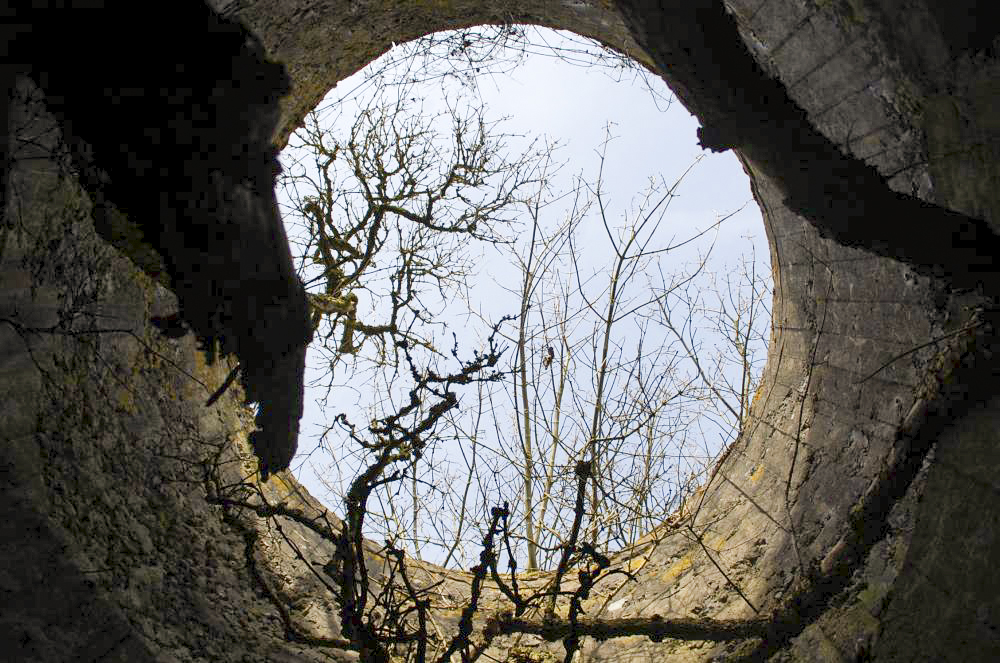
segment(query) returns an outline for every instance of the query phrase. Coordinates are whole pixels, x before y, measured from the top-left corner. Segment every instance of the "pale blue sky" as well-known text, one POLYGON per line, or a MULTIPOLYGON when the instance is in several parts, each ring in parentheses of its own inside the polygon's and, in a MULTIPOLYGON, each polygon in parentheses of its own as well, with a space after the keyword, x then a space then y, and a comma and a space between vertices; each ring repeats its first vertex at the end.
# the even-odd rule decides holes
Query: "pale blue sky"
MULTIPOLYGON (((678 101, 664 103, 673 97, 660 79, 647 78, 660 98, 658 102, 643 82, 626 73, 624 81, 616 82, 600 70, 574 66, 552 57, 532 56, 511 74, 480 80, 479 92, 490 119, 509 118, 502 128, 509 133, 548 137, 563 144, 557 156, 567 163, 562 172, 567 177, 580 173, 592 178, 598 165, 597 151, 609 122, 615 139, 608 147, 604 176, 613 207, 622 213, 651 177, 661 177, 671 184, 700 157, 700 161, 687 175, 670 207, 668 234, 676 229, 678 237, 691 235, 691 229, 708 227, 721 216, 743 209, 723 224, 713 256, 716 266, 731 262, 754 249, 760 268, 769 273, 767 245, 758 207, 753 203, 748 180, 734 154, 702 153, 696 141, 697 122, 678 101)), ((326 470, 331 459, 317 453, 307 460, 296 458, 291 467, 299 480, 318 498, 337 508, 316 474, 326 470)), ((308 393, 299 444, 299 452, 314 449, 316 436, 327 424, 308 393)), ((363 71, 338 85, 319 107, 328 109, 331 102, 356 87, 363 71)), ((357 102, 346 101, 329 117, 349 128, 357 102)), ((426 108, 434 109, 437 84, 428 87, 426 108)), ((484 279, 499 278, 495 272, 504 268, 484 264, 484 279)), ((557 44, 560 37, 547 30, 545 39, 557 44)))

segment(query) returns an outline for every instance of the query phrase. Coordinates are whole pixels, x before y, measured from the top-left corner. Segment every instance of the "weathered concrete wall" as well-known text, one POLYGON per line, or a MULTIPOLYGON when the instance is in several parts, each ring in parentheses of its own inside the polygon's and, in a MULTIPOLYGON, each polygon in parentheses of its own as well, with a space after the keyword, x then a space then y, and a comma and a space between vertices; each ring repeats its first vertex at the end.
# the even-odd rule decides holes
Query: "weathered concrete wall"
MULTIPOLYGON (((584 644, 586 659, 616 661, 801 660, 990 660, 1000 657, 1000 602, 995 570, 999 542, 997 413, 991 327, 977 325, 982 296, 952 291, 947 275, 934 280, 901 263, 826 239, 785 204, 782 185, 743 157, 766 222, 775 277, 772 338, 765 378, 752 409, 752 422, 699 494, 633 550, 616 558, 636 579, 601 584, 588 602, 587 616, 650 616, 731 619, 784 615, 771 637, 723 644, 630 638, 584 644)), ((0 452, 4 517, 2 596, 0 620, 0 651, 14 652, 12 660, 290 661, 351 658, 337 648, 297 644, 296 633, 339 638, 335 606, 322 578, 294 558, 292 544, 321 565, 332 556, 332 549, 299 523, 261 520, 243 510, 210 505, 221 484, 236 485, 253 471, 243 445, 249 420, 233 398, 207 411, 201 404, 226 371, 204 366, 190 341, 165 341, 148 330, 148 315, 171 309, 171 296, 95 237, 86 220, 87 201, 76 188, 24 158, 11 184, 0 266, 0 331, 3 419, 0 452), (224 460, 217 475, 205 475, 197 462, 218 453, 224 460), (60 312, 77 312, 74 324, 41 331, 60 322, 60 312)), ((735 0, 727 3, 756 62, 779 80, 820 134, 886 176, 893 189, 1000 225, 998 63, 990 52, 971 52, 949 41, 928 1, 735 0)), ((356 3, 266 0, 215 5, 247 22, 288 67, 294 83, 279 141, 332 85, 396 42, 438 29, 514 18, 578 31, 655 62, 655 34, 631 34, 609 3, 356 3)), ((263 496, 318 514, 316 504, 286 475, 263 486, 263 496)), ((451 573, 441 593, 461 597, 463 576, 451 573)), ((21 123, 22 135, 38 135, 38 125, 21 123)), ((632 16, 653 10, 632 2, 632 16)))
POLYGON ((309 0, 305 1, 267 0, 248 2, 213 0, 209 3, 223 14, 236 16, 261 37, 275 58, 286 64, 293 81, 293 92, 285 99, 283 118, 276 141, 283 145, 289 134, 338 82, 351 75, 388 50, 394 42, 401 43, 435 31, 461 28, 484 24, 526 23, 570 30, 595 39, 631 55, 641 62, 649 62, 626 29, 621 18, 609 2, 598 0, 504 0, 486 3, 469 0, 390 3, 368 0, 349 2, 338 0, 309 0))
POLYGON ((4 435, 0 453, 1 566, 0 659, 7 661, 128 661, 313 660, 314 656, 277 637, 278 612, 259 596, 260 590, 248 568, 244 532, 220 519, 220 512, 206 503, 205 460, 219 459, 229 482, 238 482, 256 471, 245 439, 253 417, 231 394, 210 410, 202 404, 226 376, 226 365, 207 366, 192 337, 168 341, 147 323, 150 317, 175 312, 178 300, 96 236, 90 217, 90 204, 76 183, 64 177, 48 158, 54 127, 37 104, 27 104, 11 119, 19 139, 11 181, 0 271, 0 418, 4 435))

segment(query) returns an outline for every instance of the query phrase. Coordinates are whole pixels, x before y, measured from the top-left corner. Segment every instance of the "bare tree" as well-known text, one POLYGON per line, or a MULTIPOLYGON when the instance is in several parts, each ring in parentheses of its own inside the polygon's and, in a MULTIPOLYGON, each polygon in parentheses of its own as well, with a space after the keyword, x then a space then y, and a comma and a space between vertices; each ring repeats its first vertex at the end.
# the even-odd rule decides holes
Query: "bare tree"
MULTIPOLYGON (((450 359, 507 313, 515 324, 496 330, 515 349, 501 377, 479 387, 476 396, 440 415, 435 441, 399 471, 400 482, 381 483, 366 503, 368 535, 384 537, 418 555, 429 544, 440 561, 464 563, 493 525, 486 504, 507 501, 513 555, 530 569, 550 568, 562 556, 576 508, 576 464, 590 462, 582 532, 591 547, 608 550, 631 545, 670 510, 742 426, 761 360, 762 283, 748 298, 730 276, 726 298, 710 299, 713 275, 707 267, 713 233, 725 217, 698 231, 672 227, 667 211, 681 181, 652 180, 630 210, 616 211, 605 189, 604 172, 609 135, 598 151, 594 180, 578 175, 566 192, 552 189, 559 168, 552 144, 533 142, 525 154, 511 158, 499 126, 463 97, 448 97, 443 110, 427 112, 414 82, 452 74, 473 85, 475 69, 507 66, 497 45, 523 38, 510 27, 486 37, 465 31, 411 47, 403 80, 375 84, 378 92, 344 135, 332 135, 318 110, 291 141, 298 157, 287 164, 283 179, 290 204, 289 215, 300 227, 298 252, 329 372, 324 380, 328 397, 336 384, 368 385, 350 419, 380 420, 407 404, 421 374, 450 359), (473 278, 489 253, 514 264, 517 275, 497 278, 510 293, 508 309, 491 316, 478 314, 471 302, 473 278), (675 256, 700 242, 704 253, 683 269, 675 256), (711 355, 700 347, 704 338, 717 346, 711 355)), ((353 474, 364 471, 371 449, 345 443, 343 426, 330 425, 326 432, 327 447, 336 450, 341 478, 329 484, 346 500, 353 474)), ((334 398, 327 403, 336 418, 343 403, 334 398)), ((430 404, 413 405, 426 415, 430 404)))
MULTIPOLYGON (((748 411, 760 381, 770 330, 771 275, 761 271, 751 247, 751 253, 742 255, 738 264, 728 266, 724 273, 707 272, 705 283, 686 284, 683 289, 661 283, 658 288, 662 295, 657 301, 656 323, 667 330, 695 371, 695 390, 702 404, 702 416, 710 422, 725 447, 748 425, 748 411)), ((703 472, 711 462, 704 462, 703 472)))
MULTIPOLYGON (((433 119, 421 114, 409 88, 397 88, 395 98, 362 111, 346 139, 337 140, 323 129, 315 112, 308 117, 306 127, 295 135, 293 146, 306 152, 309 163, 302 159, 290 165, 283 181, 292 204, 290 215, 307 231, 299 250, 317 326, 326 315, 323 340, 333 359, 356 354, 370 340, 382 361, 397 343, 405 342, 438 352, 422 328, 434 324, 434 304, 427 299, 428 289, 440 294, 462 290, 469 271, 467 241, 502 242, 521 190, 535 180, 533 157, 529 153, 511 162, 506 155, 502 138, 484 118, 481 109, 449 107, 450 136, 447 142, 432 126, 433 119), (377 296, 390 305, 381 307, 370 301, 377 296)), ((400 361, 397 352, 390 361, 400 361)))
MULTIPOLYGON (((631 544, 671 509, 724 445, 717 440, 706 443, 703 418, 714 417, 726 443, 739 432, 762 354, 755 325, 761 320, 760 296, 747 303, 735 281, 711 311, 699 298, 712 287, 706 265, 711 248, 685 272, 674 263, 674 255, 691 244, 707 241, 723 219, 700 231, 671 229, 666 212, 680 182, 652 181, 629 212, 614 212, 603 182, 608 138, 600 148, 593 182, 579 175, 567 192, 551 188, 559 168, 552 145, 535 143, 521 156, 509 158, 499 126, 486 120, 482 108, 450 97, 443 111, 427 113, 413 81, 452 74, 474 82, 474 69, 507 66, 504 60, 480 51, 521 37, 508 28, 486 38, 465 31, 410 48, 408 78, 384 83, 344 136, 331 135, 317 110, 291 142, 299 157, 287 165, 283 180, 291 204, 288 215, 301 226, 299 252, 329 373, 325 385, 329 396, 338 370, 353 384, 370 383, 360 409, 369 420, 386 416, 405 403, 413 383, 403 357, 430 369, 470 340, 468 324, 461 338, 447 333, 459 317, 454 304, 470 298, 470 283, 487 245, 503 249, 492 253, 513 262, 520 277, 498 279, 509 290, 514 330, 497 330, 515 348, 504 379, 481 387, 473 403, 444 412, 433 444, 403 472, 406 484, 373 492, 367 533, 403 543, 415 554, 431 544, 445 562, 463 562, 492 526, 484 505, 498 498, 508 501, 515 555, 531 569, 549 568, 561 555, 575 510, 577 462, 591 462, 583 530, 590 545, 613 550, 631 544), (700 352, 699 340, 713 328, 734 340, 709 358, 700 352), (681 292, 686 296, 687 337, 673 320, 681 292), (728 396, 721 418, 714 391, 728 396), (742 370, 737 382, 730 380, 734 361, 742 370)), ((326 432, 343 478, 330 484, 345 499, 352 472, 363 470, 365 453, 332 440, 344 434, 331 425, 326 432)), ((495 318, 482 317, 482 330, 494 326, 495 318)))
MULTIPOLYGON (((740 280, 727 276, 728 292, 718 294, 718 304, 712 309, 700 302, 714 292, 714 275, 706 268, 717 228, 729 217, 720 218, 702 230, 671 227, 668 209, 686 172, 670 185, 662 180, 651 183, 620 221, 613 218, 603 178, 609 136, 598 153, 597 177, 592 184, 578 177, 575 187, 563 197, 564 216, 546 220, 558 198, 541 189, 524 207, 533 229, 526 240, 512 247, 520 275, 518 326, 509 340, 516 347, 509 380, 494 386, 505 388, 512 412, 514 439, 501 435, 496 449, 518 475, 505 497, 522 508, 514 516, 515 537, 522 540, 528 569, 551 568, 565 543, 576 509, 572 467, 583 460, 591 464, 583 526, 590 545, 607 550, 630 546, 664 517, 744 424, 746 408, 758 378, 764 350, 759 327, 767 312, 762 303, 765 285, 757 281, 749 295, 740 280), (694 351, 689 339, 674 337, 669 303, 675 307, 682 296, 689 322, 719 347, 710 355, 694 351), (675 255, 699 242, 707 247, 692 265, 681 269, 675 255), (714 392, 724 393, 734 404, 736 417, 719 417, 714 392), (721 427, 722 439, 704 442, 708 417, 721 427), (587 250, 581 249, 581 229, 585 222, 602 230, 586 238, 587 250), (694 441, 701 441, 700 453, 690 453, 694 441), (735 365, 739 367, 737 382, 729 381, 735 365)), ((745 262, 745 277, 750 279, 755 266, 745 262)))
MULTIPOLYGON (((307 284, 325 370, 321 381, 331 415, 322 442, 336 454, 343 523, 308 516, 269 500, 254 486, 217 486, 211 499, 228 509, 293 520, 336 545, 332 559, 312 560, 292 546, 336 597, 343 638, 320 640, 300 632, 272 592, 288 634, 303 643, 356 650, 363 661, 476 661, 499 635, 530 634, 562 643, 569 663, 584 637, 649 636, 730 639, 766 632, 766 621, 651 620, 593 620, 582 613, 585 599, 601 579, 628 571, 612 566, 610 552, 633 544, 665 517, 722 445, 705 437, 709 427, 727 441, 741 430, 759 366, 766 285, 751 277, 751 295, 733 278, 716 298, 709 258, 721 217, 699 230, 675 227, 667 213, 681 181, 652 180, 628 210, 616 210, 604 185, 608 139, 598 148, 596 173, 577 176, 563 193, 555 189, 555 145, 533 142, 522 156, 511 157, 504 136, 479 107, 449 96, 443 110, 429 111, 414 86, 422 71, 415 65, 401 83, 385 84, 344 135, 329 132, 321 109, 291 141, 297 152, 283 177, 302 275, 307 284), (434 546, 433 559, 471 567, 455 629, 434 630, 435 585, 405 558, 434 546), (484 313, 471 304, 486 256, 509 263, 492 294, 499 302, 484 313), (518 568, 550 570, 542 586, 519 583, 518 568), (351 407, 333 389, 349 382, 365 400, 351 407), (684 252, 697 245, 702 251, 685 266, 684 252), (486 615, 485 603, 506 608, 486 615)), ((469 82, 493 60, 475 54, 490 43, 458 32, 446 40, 469 82)))
MULTIPOLYGON (((446 302, 465 298, 475 261, 484 246, 508 243, 515 230, 516 207, 540 181, 539 152, 532 144, 520 157, 510 157, 502 132, 484 118, 482 108, 450 102, 438 113, 421 112, 422 103, 410 86, 386 86, 377 102, 362 110, 346 136, 335 136, 322 126, 319 114, 313 113, 291 143, 298 157, 287 163, 283 182, 289 203, 288 217, 297 227, 297 251, 319 334, 319 346, 330 368, 325 382, 329 396, 338 370, 356 384, 369 382, 371 399, 361 407, 371 421, 395 411, 416 385, 412 371, 402 370, 405 357, 429 370, 457 354, 457 338, 448 339, 446 302)), ((418 524, 429 492, 436 493, 440 476, 419 476, 429 468, 413 461, 409 473, 409 514, 399 501, 399 491, 376 491, 377 515, 371 522, 380 534, 411 541, 417 552, 426 533, 418 524)), ((352 452, 345 476, 364 466, 364 454, 352 452)), ((335 426, 329 427, 328 437, 339 435, 335 426)))

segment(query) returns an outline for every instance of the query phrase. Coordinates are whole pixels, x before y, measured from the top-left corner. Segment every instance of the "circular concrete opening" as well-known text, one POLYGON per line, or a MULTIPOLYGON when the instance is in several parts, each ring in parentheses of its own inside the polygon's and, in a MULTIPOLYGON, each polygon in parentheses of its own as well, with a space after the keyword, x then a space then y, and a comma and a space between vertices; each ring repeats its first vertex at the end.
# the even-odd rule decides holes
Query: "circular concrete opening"
POLYGON ((316 301, 352 304, 350 313, 335 307, 319 322, 307 373, 306 410, 298 449, 309 461, 292 465, 298 479, 339 516, 349 484, 371 459, 336 421, 341 413, 354 423, 390 415, 413 386, 403 355, 389 350, 402 339, 414 345, 414 368, 444 373, 449 365, 443 347, 482 352, 493 327, 505 352, 498 381, 459 391, 461 402, 435 430, 418 463, 399 465, 399 479, 378 489, 369 501, 368 538, 389 541, 419 559, 467 569, 478 558, 491 507, 511 503, 512 551, 521 567, 553 570, 573 516, 575 460, 594 454, 603 465, 583 522, 606 553, 631 548, 706 481, 716 459, 738 436, 760 381, 770 334, 771 270, 764 228, 743 167, 731 153, 712 155, 697 146, 696 123, 661 80, 622 55, 570 34, 524 26, 483 27, 438 34, 394 49, 333 89, 288 141, 278 196, 299 272, 316 301), (443 233, 417 236, 421 226, 400 213, 374 214, 385 202, 421 215, 448 175, 451 161, 478 158, 456 147, 453 131, 468 145, 484 140, 490 180, 434 201, 434 225, 443 227, 460 215, 477 214, 479 228, 452 245, 443 233), (404 289, 399 284, 417 255, 439 266, 404 289), (330 237, 345 238, 339 253, 324 248, 330 237), (402 168, 416 186, 383 173, 402 168), (374 274, 358 259, 372 247, 374 274), (434 169, 424 159, 429 151, 443 164, 434 169), (394 309, 390 303, 407 297, 416 303, 394 309), (406 333, 385 331, 392 320, 406 333))

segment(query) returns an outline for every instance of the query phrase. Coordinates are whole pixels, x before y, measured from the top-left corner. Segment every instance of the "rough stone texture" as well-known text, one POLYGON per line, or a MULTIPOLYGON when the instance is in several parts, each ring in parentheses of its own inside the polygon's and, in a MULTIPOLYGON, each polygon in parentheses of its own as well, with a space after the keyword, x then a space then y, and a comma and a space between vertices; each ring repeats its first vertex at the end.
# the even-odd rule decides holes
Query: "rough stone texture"
MULTIPOLYGON (((276 610, 263 600, 248 569, 243 536, 206 502, 204 460, 219 458, 231 482, 255 472, 246 439, 253 417, 232 394, 211 409, 203 408, 204 400, 226 376, 226 365, 206 366, 192 336, 173 341, 163 338, 148 322, 150 316, 176 310, 176 298, 98 238, 89 219, 90 205, 77 186, 40 158, 46 151, 21 144, 10 185, 10 203, 0 277, 4 287, 0 299, 0 419, 3 423, 0 481, 2 496, 0 651, 4 661, 117 661, 322 660, 314 654, 283 641, 276 610)), ((20 138, 52 136, 52 122, 36 118, 38 107, 28 107, 14 120, 20 138)))
MULTIPOLYGON (((752 422, 696 496, 637 547, 614 558, 635 577, 597 586, 586 606, 588 615, 738 618, 798 608, 801 617, 771 639, 712 643, 631 638, 583 644, 587 661, 831 661, 994 660, 1000 653, 1000 597, 996 583, 998 520, 998 407, 990 327, 968 328, 982 297, 952 291, 948 280, 918 275, 910 266, 820 237, 814 226, 785 206, 779 185, 743 158, 766 223, 775 278, 772 338, 765 378, 751 410, 752 422), (885 495, 880 511, 864 500, 885 495)), ((296 643, 296 632, 337 639, 340 627, 326 577, 296 559, 295 548, 321 566, 333 549, 302 524, 211 504, 221 484, 238 484, 253 471, 245 441, 250 418, 231 396, 207 411, 202 401, 224 377, 224 367, 206 367, 189 340, 167 341, 148 327, 149 315, 170 310, 172 296, 97 238, 87 220, 88 201, 72 183, 59 180, 51 167, 22 157, 12 178, 0 258, 0 422, 0 489, 3 493, 0 648, 12 660, 288 661, 347 660, 351 653, 296 643), (214 479, 198 462, 214 456, 222 462, 214 479), (54 333, 30 331, 61 323, 54 333)), ((733 0, 727 3, 748 48, 763 68, 778 78, 822 135, 879 170, 896 190, 999 224, 998 63, 993 51, 958 48, 929 3, 919 0, 733 0)), ((637 48, 612 6, 605 2, 357 3, 264 0, 215 5, 245 21, 289 68, 293 83, 278 142, 332 85, 395 42, 437 29, 514 18, 588 33, 631 53, 637 48)), ((416 582, 445 578, 437 597, 454 605, 438 615, 443 628, 453 627, 469 577, 414 564, 416 582)), ((259 489, 263 497, 319 517, 320 508, 289 476, 280 474, 259 489)), ((525 638, 499 643, 498 656, 511 644, 559 654, 525 638)))
POLYGON ((249 2, 238 0, 211 0, 210 4, 224 15, 236 16, 261 37, 271 54, 286 65, 293 82, 293 92, 285 100, 283 118, 275 137, 277 144, 284 144, 289 134, 335 85, 390 49, 392 44, 407 41, 431 32, 483 24, 527 23, 569 30, 598 40, 632 56, 645 64, 650 63, 626 29, 621 19, 606 0, 502 0, 486 3, 470 0, 425 1, 402 3, 388 3, 372 0, 346 2, 341 0, 264 0, 249 2))

